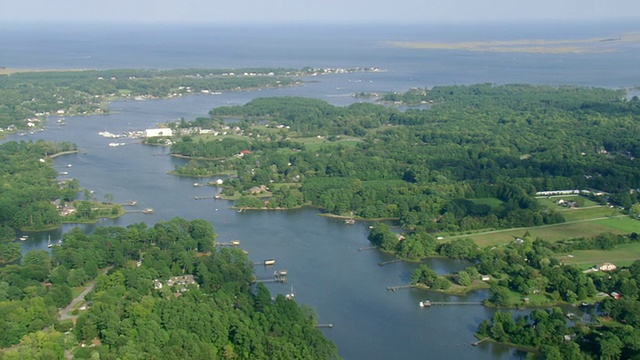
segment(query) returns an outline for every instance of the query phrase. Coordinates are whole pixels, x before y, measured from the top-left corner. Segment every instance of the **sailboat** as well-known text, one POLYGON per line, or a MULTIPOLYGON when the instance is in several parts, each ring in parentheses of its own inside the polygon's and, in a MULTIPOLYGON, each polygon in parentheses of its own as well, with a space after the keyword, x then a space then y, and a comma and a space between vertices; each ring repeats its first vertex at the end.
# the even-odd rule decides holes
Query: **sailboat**
POLYGON ((51 248, 53 246, 51 242, 50 236, 49 234, 48 243, 48 248, 51 248))

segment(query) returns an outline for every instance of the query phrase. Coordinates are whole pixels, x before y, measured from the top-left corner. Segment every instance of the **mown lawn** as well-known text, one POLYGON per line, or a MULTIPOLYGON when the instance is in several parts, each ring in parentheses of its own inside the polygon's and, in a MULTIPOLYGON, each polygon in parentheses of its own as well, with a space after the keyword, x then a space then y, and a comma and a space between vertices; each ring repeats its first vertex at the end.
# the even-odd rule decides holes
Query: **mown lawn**
POLYGON ((612 209, 605 206, 597 206, 599 207, 569 209, 561 212, 564 217, 566 221, 570 221, 590 219, 620 215, 620 211, 616 209, 612 209))
POLYGON ((573 251, 569 254, 564 255, 557 257, 560 261, 566 264, 572 264, 584 269, 607 262, 613 263, 617 266, 628 266, 636 260, 640 259, 640 243, 630 243, 616 246, 613 250, 579 250, 573 251))
MULTIPOLYGON (((619 234, 626 234, 633 232, 632 227, 628 222, 634 220, 624 217, 599 220, 575 222, 547 226, 500 230, 493 232, 455 236, 458 237, 468 237, 474 240, 480 247, 500 245, 512 242, 518 237, 522 237, 527 231, 534 239, 538 237, 548 241, 555 241, 583 237, 591 237, 608 232, 619 234)), ((637 223, 640 227, 640 222, 637 223)), ((635 230, 640 232, 640 229, 635 230)))
POLYGON ((477 205, 487 205, 491 207, 491 208, 495 208, 503 203, 504 202, 499 199, 495 198, 477 198, 473 199, 467 199, 477 205))

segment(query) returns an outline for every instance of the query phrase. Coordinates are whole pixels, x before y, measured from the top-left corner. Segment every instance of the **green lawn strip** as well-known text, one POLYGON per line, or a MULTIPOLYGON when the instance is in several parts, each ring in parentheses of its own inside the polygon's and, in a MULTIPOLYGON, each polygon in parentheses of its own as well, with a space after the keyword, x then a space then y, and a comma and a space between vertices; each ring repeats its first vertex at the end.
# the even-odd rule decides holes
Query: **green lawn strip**
POLYGON ((565 211, 562 211, 562 215, 564 216, 566 221, 570 221, 590 219, 604 217, 620 215, 620 211, 618 210, 602 206, 596 206, 598 207, 581 208, 569 209, 565 211))
POLYGON ((596 223, 605 226, 614 230, 620 231, 624 233, 640 232, 640 221, 633 219, 629 217, 618 217, 614 218, 593 221, 596 223))
POLYGON ((503 202, 502 200, 495 198, 477 198, 473 199, 467 199, 477 205, 487 205, 491 207, 492 208, 494 208, 502 204, 503 202))
POLYGON ((602 233, 609 232, 621 234, 628 233, 628 231, 623 231, 610 226, 605 222, 612 219, 604 219, 606 220, 581 221, 543 226, 502 230, 487 233, 463 235, 455 237, 468 237, 474 240, 480 247, 500 245, 512 242, 518 237, 522 237, 527 230, 533 238, 541 238, 548 241, 555 241, 583 237, 592 237, 602 233), (599 223, 599 221, 606 221, 603 223, 599 223))
POLYGON ((583 269, 587 269, 595 265, 600 265, 606 262, 610 262, 618 266, 628 266, 636 260, 640 259, 640 243, 630 243, 616 246, 614 249, 608 250, 579 250, 573 251, 569 254, 564 255, 557 257, 562 263, 575 265, 583 269))

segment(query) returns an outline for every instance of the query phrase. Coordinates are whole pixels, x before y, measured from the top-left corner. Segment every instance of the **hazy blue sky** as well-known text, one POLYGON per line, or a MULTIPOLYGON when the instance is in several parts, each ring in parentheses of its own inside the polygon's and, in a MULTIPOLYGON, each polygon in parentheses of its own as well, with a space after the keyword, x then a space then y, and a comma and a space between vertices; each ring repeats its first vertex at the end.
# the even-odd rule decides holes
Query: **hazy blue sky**
POLYGON ((208 22, 212 23, 233 22, 274 22, 278 23, 309 22, 407 22, 413 23, 511 21, 578 21, 624 19, 640 19, 640 0, 441 0, 238 0, 34 0, 0 0, 0 22, 15 21, 71 21, 110 22, 115 21, 138 22, 208 22))

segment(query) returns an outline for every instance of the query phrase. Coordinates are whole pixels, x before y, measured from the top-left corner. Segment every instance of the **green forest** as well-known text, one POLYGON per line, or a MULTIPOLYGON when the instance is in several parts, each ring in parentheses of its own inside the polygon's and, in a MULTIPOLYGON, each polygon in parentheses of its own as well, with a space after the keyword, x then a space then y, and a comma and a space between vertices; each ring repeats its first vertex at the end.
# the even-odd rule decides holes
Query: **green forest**
POLYGON ((208 221, 175 218, 149 227, 142 223, 123 227, 99 227, 90 236, 77 229, 65 234, 63 245, 54 247, 51 255, 42 249, 27 252, 19 264, 3 266, 0 272, 0 347, 12 347, 0 353, 0 359, 63 358, 66 350, 76 359, 189 359, 338 359, 336 346, 325 339, 316 326, 316 315, 312 309, 300 306, 280 295, 273 298, 263 284, 254 285, 253 264, 241 250, 229 248, 215 249, 215 231, 208 221), (61 309, 71 301, 75 289, 95 282, 95 287, 78 307, 65 316, 61 309))
POLYGON ((193 158, 185 167, 176 169, 177 174, 203 176, 230 173, 236 175, 225 184, 225 194, 248 194, 249 188, 265 185, 279 192, 279 196, 257 203, 258 207, 284 208, 305 205, 318 206, 328 213, 366 219, 397 219, 405 230, 421 232, 459 232, 555 224, 565 221, 564 216, 553 208, 542 206, 534 196, 536 192, 572 189, 586 190, 585 195, 602 204, 610 203, 628 209, 638 201, 637 190, 640 186, 640 169, 634 162, 640 151, 638 114, 640 103, 636 98, 627 101, 621 91, 563 86, 502 85, 481 84, 470 86, 446 86, 419 90, 423 101, 431 105, 426 109, 410 109, 403 112, 391 107, 369 103, 358 103, 345 107, 336 107, 321 100, 290 97, 256 99, 244 105, 215 108, 210 111, 210 118, 180 123, 175 126, 210 126, 229 129, 223 120, 230 117, 241 120, 224 136, 184 136, 172 146, 172 153, 193 158), (303 198, 288 193, 301 191, 303 198))
POLYGON ((36 125, 49 114, 70 115, 103 113, 108 111, 108 100, 126 98, 144 99, 174 97, 192 94, 213 94, 225 91, 236 91, 244 89, 289 86, 299 83, 298 77, 309 74, 314 69, 248 68, 246 69, 189 69, 167 70, 120 69, 106 70, 19 72, 0 76, 0 129, 9 130, 27 129, 29 123, 36 125))

